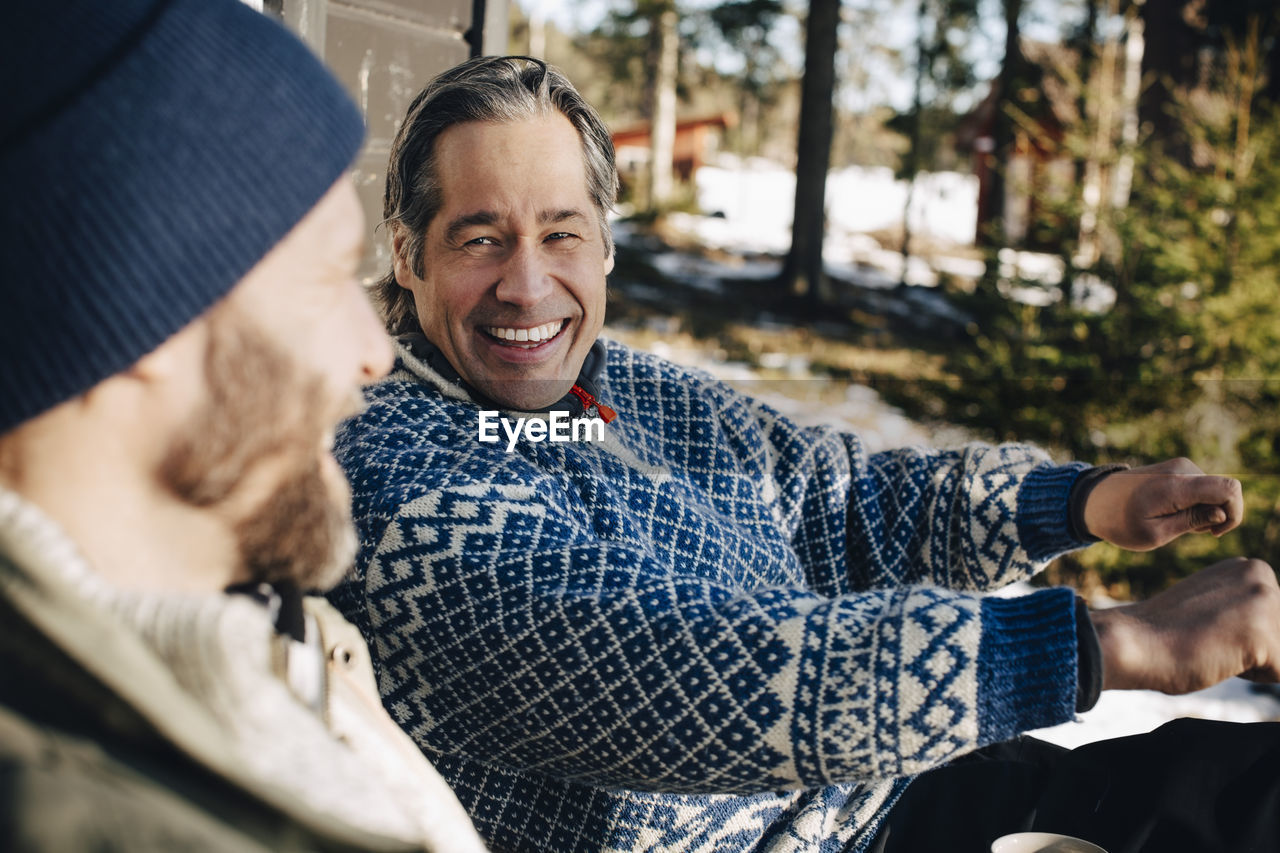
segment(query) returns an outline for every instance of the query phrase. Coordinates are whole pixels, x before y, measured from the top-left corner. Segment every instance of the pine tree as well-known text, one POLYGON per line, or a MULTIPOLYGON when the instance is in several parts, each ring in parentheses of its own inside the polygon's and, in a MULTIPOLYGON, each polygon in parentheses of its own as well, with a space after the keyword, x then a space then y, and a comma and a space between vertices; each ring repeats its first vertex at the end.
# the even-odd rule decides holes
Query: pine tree
MULTIPOLYGON (((960 381, 939 391, 946 411, 1000 439, 1015 438, 1044 442, 1075 458, 1143 463, 1184 454, 1209 470, 1243 476, 1251 512, 1230 546, 1230 553, 1268 554, 1280 544, 1280 378, 1280 167, 1280 107, 1266 98, 1267 43, 1258 19, 1240 35, 1225 34, 1202 83, 1170 90, 1173 141, 1150 139, 1137 148, 1132 202, 1106 211, 1102 226, 1115 236, 1116 252, 1104 255, 1091 273, 1115 286, 1116 302, 1109 310, 1091 313, 1065 299, 1052 309, 987 299, 983 329, 975 329, 974 348, 952 360, 960 381)), ((1192 537, 1139 560, 1109 549, 1093 549, 1063 564, 1089 567, 1145 593, 1205 565, 1214 541, 1192 537)), ((1069 259, 1076 246, 1063 234, 1063 254, 1069 259)))
POLYGON ((811 0, 806 26, 805 69, 803 81, 797 147, 796 188, 792 232, 792 245, 783 266, 781 284, 802 297, 815 314, 827 300, 828 285, 823 268, 823 246, 825 234, 825 193, 833 132, 833 96, 835 88, 835 58, 838 41, 837 32, 840 19, 840 0, 811 0))

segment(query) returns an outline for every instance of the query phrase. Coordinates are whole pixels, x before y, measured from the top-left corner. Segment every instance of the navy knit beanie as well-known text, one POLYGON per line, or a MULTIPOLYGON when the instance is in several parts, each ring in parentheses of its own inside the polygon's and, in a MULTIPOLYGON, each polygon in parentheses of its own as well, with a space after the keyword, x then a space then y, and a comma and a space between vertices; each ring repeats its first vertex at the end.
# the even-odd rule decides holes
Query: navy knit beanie
POLYGON ((0 434, 129 367, 219 300, 308 212, 353 161, 363 136, 362 117, 341 86, 303 44, 279 24, 235 0, 62 0, 6 4, 0 22, 0 196, 0 434))

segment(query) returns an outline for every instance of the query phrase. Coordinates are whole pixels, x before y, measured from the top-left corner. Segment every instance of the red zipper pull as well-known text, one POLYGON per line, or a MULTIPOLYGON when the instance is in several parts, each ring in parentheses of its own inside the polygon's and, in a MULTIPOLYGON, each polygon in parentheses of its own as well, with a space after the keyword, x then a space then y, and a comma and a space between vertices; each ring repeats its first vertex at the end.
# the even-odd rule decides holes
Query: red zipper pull
POLYGON ((575 383, 570 390, 583 404, 584 410, 588 410, 594 406, 597 410, 601 418, 605 423, 609 423, 616 419, 617 415, 616 411, 605 405, 599 402, 590 394, 575 383))

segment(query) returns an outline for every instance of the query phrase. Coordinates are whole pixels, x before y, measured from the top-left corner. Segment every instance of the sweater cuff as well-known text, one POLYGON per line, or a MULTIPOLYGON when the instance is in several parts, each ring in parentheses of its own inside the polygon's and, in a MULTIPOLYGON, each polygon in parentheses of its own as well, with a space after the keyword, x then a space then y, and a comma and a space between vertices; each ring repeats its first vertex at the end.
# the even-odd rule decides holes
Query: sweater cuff
POLYGON ((1011 599, 989 597, 982 600, 982 635, 979 648, 978 673, 979 738, 983 744, 1003 740, 1029 730, 1050 726, 1074 719, 1078 701, 1078 661, 1076 595, 1070 588, 1058 587, 1011 599))
POLYGON ((1070 527, 1070 494, 1077 478, 1090 467, 1084 463, 1074 462, 1059 466, 1047 464, 1036 467, 1027 474, 1019 488, 1017 526, 1022 547, 1034 562, 1044 562, 1089 543, 1073 536, 1070 527))

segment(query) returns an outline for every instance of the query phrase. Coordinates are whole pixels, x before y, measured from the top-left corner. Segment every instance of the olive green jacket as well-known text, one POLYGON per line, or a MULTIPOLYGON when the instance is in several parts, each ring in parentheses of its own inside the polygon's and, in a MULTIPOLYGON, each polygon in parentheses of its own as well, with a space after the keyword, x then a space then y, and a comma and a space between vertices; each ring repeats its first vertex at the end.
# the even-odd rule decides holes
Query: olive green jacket
POLYGON ((91 602, 49 566, 63 556, 10 535, 0 524, 0 850, 11 851, 256 851, 393 851, 423 848, 355 828, 243 768, 228 732, 176 679, 167 664, 115 614, 91 602))

